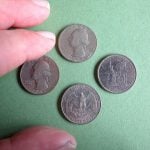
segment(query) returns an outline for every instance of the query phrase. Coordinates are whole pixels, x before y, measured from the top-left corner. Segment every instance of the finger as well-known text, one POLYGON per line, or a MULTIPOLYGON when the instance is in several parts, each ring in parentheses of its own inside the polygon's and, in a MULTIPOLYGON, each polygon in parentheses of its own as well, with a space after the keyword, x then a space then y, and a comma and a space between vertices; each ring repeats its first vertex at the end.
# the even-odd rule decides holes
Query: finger
POLYGON ((0 141, 0 146, 1 150, 75 150, 76 146, 77 145, 75 140, 74 137, 73 137, 66 132, 58 129, 46 127, 33 127, 35 128, 30 128, 23 131, 10 138, 3 140, 0 141))
POLYGON ((55 35, 49 32, 36 32, 24 30, 19 29, 21 30, 1 30, 0 33, 0 76, 1 76, 24 63, 26 61, 39 58, 47 52, 54 47, 55 43, 55 35))
POLYGON ((0 29, 6 29, 12 26, 17 27, 24 27, 37 25, 41 23, 47 19, 49 15, 50 11, 50 6, 48 1, 46 0, 0 0, 0 29))

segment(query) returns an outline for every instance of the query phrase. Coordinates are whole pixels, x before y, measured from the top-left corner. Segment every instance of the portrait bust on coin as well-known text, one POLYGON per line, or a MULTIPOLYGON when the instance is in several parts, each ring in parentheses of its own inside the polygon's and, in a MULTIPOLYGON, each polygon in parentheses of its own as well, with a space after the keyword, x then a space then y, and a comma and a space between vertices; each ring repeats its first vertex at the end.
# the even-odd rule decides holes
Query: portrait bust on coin
POLYGON ((63 57, 64 57, 68 60, 74 62, 81 62, 86 60, 90 58, 94 53, 96 49, 97 45, 97 40, 95 35, 93 31, 89 28, 84 25, 78 24, 74 24, 65 28, 62 32, 59 37, 58 44, 59 50, 63 57))
POLYGON ((86 53, 87 47, 90 43, 89 39, 88 38, 88 34, 86 30, 87 29, 81 28, 74 30, 68 40, 70 45, 71 46, 73 51, 72 52, 72 57, 85 57, 86 53))
POLYGON ((28 62, 27 62, 22 66, 20 74, 21 82, 24 88, 29 92, 33 94, 45 94, 52 90, 56 85, 58 81, 59 77, 59 71, 57 66, 55 62, 50 58, 46 56, 44 56, 40 58, 40 59, 28 62))
POLYGON ((42 60, 38 62, 33 66, 33 73, 32 78, 35 82, 36 83, 35 86, 36 86, 35 89, 40 90, 44 89, 43 90, 48 88, 51 77, 50 67, 48 63, 46 61, 42 60))

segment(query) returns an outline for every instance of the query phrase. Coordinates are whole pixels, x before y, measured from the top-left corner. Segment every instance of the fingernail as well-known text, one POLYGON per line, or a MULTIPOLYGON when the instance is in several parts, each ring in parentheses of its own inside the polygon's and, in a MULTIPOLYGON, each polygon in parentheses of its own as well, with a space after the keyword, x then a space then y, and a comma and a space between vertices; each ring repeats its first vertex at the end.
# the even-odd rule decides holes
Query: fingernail
POLYGON ((45 31, 38 31, 37 33, 42 36, 51 40, 54 40, 55 42, 56 37, 54 33, 49 32, 45 31))
POLYGON ((50 3, 46 0, 32 0, 33 2, 34 3, 39 6, 44 7, 48 9, 50 9, 50 3))
POLYGON ((60 147, 56 150, 75 150, 77 145, 70 142, 67 142, 66 144, 61 147, 60 147))

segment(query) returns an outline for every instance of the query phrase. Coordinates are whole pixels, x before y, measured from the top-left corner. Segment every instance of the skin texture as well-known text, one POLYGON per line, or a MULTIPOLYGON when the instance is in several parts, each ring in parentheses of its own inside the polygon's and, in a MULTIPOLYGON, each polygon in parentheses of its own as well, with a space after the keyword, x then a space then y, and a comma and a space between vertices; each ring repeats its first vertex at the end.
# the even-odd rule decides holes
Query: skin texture
MULTIPOLYGON (((35 32, 22 29, 6 30, 11 27, 17 27, 21 28, 24 27, 28 27, 40 24, 47 19, 50 13, 50 6, 47 0, 0 0, 0 19, 1 17, 0 24, 0 76, 2 76, 24 63, 26 61, 37 59, 45 54, 54 47, 55 43, 55 34, 48 32, 35 32)), ((37 126, 39 127, 34 127, 26 129, 9 138, 0 140, 0 150, 72 150, 76 148, 76 143, 75 138, 66 132, 59 129, 42 126, 37 126)))
POLYGON ((44 126, 42 127, 35 127, 27 129, 24 130, 20 132, 12 137, 8 139, 2 140, 0 142, 0 150, 61 150, 65 147, 66 149, 63 150, 65 150, 71 150, 75 148, 76 144, 76 142, 74 138, 70 135, 64 131, 55 128, 51 128, 44 126))

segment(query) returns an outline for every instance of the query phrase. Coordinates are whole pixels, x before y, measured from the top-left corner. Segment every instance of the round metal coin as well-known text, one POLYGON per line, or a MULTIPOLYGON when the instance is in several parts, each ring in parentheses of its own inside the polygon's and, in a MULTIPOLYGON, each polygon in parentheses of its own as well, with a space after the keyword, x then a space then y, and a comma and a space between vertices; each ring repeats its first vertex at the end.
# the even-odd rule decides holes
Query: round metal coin
POLYGON ((100 112, 101 104, 100 98, 97 92, 91 87, 85 84, 77 84, 72 86, 66 90, 62 97, 61 106, 62 111, 64 115, 70 122, 78 124, 85 124, 90 122, 95 119, 99 112, 100 112))
POLYGON ((45 94, 51 91, 56 85, 59 79, 59 71, 57 66, 55 62, 50 58, 46 56, 44 56, 40 58, 40 59, 24 63, 24 64, 21 69, 20 76, 21 82, 24 88, 29 92, 33 94, 45 94))
POLYGON ((133 63, 130 59, 125 56, 121 55, 111 55, 103 59, 98 68, 98 78, 101 86, 106 90, 112 93, 117 94, 122 93, 130 89, 133 85, 136 79, 136 69, 133 63))
POLYGON ((95 35, 93 31, 87 27, 83 25, 77 24, 73 24, 75 25, 71 25, 64 29, 62 33, 60 34, 58 42, 58 45, 60 52, 64 58, 65 57, 68 61, 69 60, 73 62, 81 62, 86 60, 90 58, 94 53, 96 49, 97 45, 97 40, 95 35))

